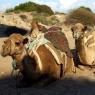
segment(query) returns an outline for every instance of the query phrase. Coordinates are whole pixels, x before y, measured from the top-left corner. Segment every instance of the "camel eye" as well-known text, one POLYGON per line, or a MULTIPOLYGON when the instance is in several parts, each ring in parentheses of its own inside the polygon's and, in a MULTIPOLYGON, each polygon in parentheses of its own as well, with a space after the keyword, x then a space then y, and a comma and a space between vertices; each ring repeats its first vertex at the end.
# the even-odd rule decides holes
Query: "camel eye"
POLYGON ((18 46, 20 45, 20 42, 15 42, 15 45, 18 46))

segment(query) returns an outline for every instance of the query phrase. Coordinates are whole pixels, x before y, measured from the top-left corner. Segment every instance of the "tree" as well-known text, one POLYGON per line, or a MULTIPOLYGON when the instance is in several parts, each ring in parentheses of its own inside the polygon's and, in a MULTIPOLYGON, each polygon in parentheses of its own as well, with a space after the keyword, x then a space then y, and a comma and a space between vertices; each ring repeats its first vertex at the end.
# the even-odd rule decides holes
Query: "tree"
POLYGON ((80 22, 81 23, 88 25, 95 25, 95 15, 92 11, 91 12, 89 8, 81 7, 79 8, 74 10, 69 13, 67 19, 66 17, 66 21, 69 23, 73 23, 72 22, 74 23, 80 22), (74 20, 76 22, 73 22, 74 20), (73 21, 71 22, 69 21, 73 21))
POLYGON ((92 10, 88 7, 81 6, 80 8, 84 9, 90 12, 92 12, 92 10))
POLYGON ((54 13, 50 7, 46 5, 40 5, 33 2, 25 2, 27 3, 19 4, 18 6, 14 6, 16 7, 12 9, 7 9, 6 12, 16 12, 20 11, 27 12, 31 12, 36 11, 38 13, 44 13, 48 15, 50 15, 54 14, 54 13))

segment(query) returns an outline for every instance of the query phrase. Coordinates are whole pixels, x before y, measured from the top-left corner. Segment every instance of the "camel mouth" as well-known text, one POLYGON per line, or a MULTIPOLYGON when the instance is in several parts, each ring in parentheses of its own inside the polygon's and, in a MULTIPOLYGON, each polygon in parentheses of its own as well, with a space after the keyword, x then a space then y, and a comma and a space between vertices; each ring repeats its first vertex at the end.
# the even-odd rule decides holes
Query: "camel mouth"
POLYGON ((9 52, 5 52, 7 51, 2 47, 2 49, 0 51, 0 55, 3 57, 5 57, 9 55, 9 52))
POLYGON ((74 39, 78 39, 78 37, 77 36, 73 36, 74 39))
POLYGON ((0 52, 0 54, 2 57, 6 57, 8 55, 3 52, 0 52))
POLYGON ((8 53, 4 52, 4 51, 3 49, 0 53, 1 56, 4 57, 8 56, 8 53))

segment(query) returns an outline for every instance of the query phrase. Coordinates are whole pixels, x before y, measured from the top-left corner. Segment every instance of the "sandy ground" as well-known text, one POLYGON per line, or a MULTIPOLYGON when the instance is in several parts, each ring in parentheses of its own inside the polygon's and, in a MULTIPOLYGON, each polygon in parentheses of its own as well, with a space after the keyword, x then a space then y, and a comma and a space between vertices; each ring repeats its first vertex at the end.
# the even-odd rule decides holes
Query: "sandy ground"
MULTIPOLYGON (((11 64, 12 60, 9 56, 5 58, 4 59, 1 55, 0 58, 0 95, 95 95, 95 89, 94 91, 95 83, 95 76, 93 72, 94 71, 87 68, 84 69, 86 70, 81 70, 77 68, 76 70, 76 74, 74 74, 74 76, 67 78, 62 79, 64 80, 58 80, 44 87, 37 86, 35 87, 36 86, 18 88, 16 86, 16 82, 17 82, 14 78, 10 76, 12 71, 12 67, 11 64)), ((70 48, 73 49, 74 49, 75 45, 74 44, 74 40, 71 35, 71 33, 67 33, 66 35, 68 39, 70 48)), ((0 50, 3 42, 3 40, 6 38, 0 38, 0 50)))

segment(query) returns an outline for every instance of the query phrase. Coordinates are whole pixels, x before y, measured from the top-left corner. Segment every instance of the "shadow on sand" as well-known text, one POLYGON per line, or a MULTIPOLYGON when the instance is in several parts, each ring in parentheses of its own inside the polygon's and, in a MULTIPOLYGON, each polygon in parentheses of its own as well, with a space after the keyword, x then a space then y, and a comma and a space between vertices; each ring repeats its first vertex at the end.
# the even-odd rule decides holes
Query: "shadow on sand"
POLYGON ((29 86, 25 87, 24 86, 21 88, 17 88, 16 85, 16 80, 12 77, 7 77, 0 80, 0 95, 95 95, 95 81, 91 81, 87 79, 81 78, 74 79, 72 78, 63 78, 65 79, 55 81, 48 85, 41 87, 39 85, 37 86, 36 84, 36 87, 31 85, 32 86, 27 87, 29 86))
POLYGON ((0 37, 7 37, 13 33, 21 33, 19 34, 23 35, 27 34, 28 31, 24 29, 16 27, 17 26, 10 26, 2 24, 0 24, 0 37))
POLYGON ((79 58, 77 54, 77 50, 76 49, 72 49, 71 51, 73 55, 74 62, 76 67, 78 67, 78 65, 82 65, 79 60, 79 58))

